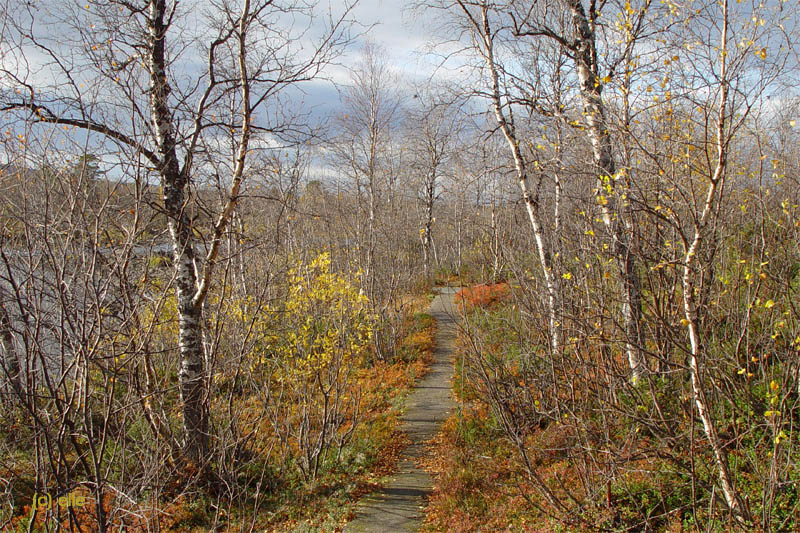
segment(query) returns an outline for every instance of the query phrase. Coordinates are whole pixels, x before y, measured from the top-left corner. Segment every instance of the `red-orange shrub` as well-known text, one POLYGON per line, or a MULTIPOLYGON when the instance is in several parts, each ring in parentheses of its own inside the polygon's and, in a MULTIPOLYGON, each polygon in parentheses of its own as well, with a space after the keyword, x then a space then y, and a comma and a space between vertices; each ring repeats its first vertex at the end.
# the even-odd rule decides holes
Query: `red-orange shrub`
POLYGON ((477 307, 488 309, 496 306, 499 302, 506 301, 510 294, 510 286, 506 283, 500 283, 496 284, 481 284, 461 289, 456 295, 455 300, 461 310, 468 312, 473 310, 477 307))

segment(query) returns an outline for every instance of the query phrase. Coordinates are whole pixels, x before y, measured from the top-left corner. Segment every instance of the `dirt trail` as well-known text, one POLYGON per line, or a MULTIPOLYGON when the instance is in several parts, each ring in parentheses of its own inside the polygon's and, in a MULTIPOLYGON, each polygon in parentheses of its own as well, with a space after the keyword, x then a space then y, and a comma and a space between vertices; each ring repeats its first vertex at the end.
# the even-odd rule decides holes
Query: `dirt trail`
POLYGON ((419 530, 422 522, 424 508, 432 483, 430 475, 415 464, 415 460, 424 454, 424 443, 434 437, 443 421, 448 417, 455 405, 452 399, 450 382, 453 374, 452 355, 455 346, 456 328, 456 315, 453 298, 457 288, 445 287, 439 289, 439 293, 431 304, 429 312, 437 321, 438 327, 435 339, 434 361, 429 372, 407 398, 401 429, 409 435, 411 443, 403 452, 398 465, 398 472, 384 488, 359 502, 356 511, 356 518, 343 529, 348 533, 388 533, 419 530))

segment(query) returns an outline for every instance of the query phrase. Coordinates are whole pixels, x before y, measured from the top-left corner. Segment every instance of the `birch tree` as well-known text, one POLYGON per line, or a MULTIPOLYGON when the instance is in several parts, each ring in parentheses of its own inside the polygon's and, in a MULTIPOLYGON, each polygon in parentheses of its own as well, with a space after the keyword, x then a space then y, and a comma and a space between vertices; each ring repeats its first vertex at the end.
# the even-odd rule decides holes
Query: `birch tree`
POLYGON ((562 321, 561 314, 562 302, 560 273, 555 262, 557 254, 554 250, 555 238, 547 234, 540 201, 546 173, 541 171, 539 159, 524 148, 530 144, 523 129, 518 123, 514 108, 532 104, 532 109, 542 109, 540 103, 523 100, 515 96, 506 82, 508 72, 497 53, 502 33, 498 27, 492 5, 488 2, 465 2, 460 0, 456 3, 465 20, 472 39, 473 46, 483 60, 488 88, 480 93, 488 99, 499 129, 508 146, 513 162, 516 177, 535 239, 541 269, 547 291, 550 337, 550 348, 554 354, 560 353, 562 346, 562 321))
POLYGON ((721 2, 722 12, 722 25, 719 37, 719 90, 717 98, 717 110, 714 136, 715 162, 700 212, 693 215, 692 229, 684 240, 685 253, 683 261, 683 275, 682 280, 685 318, 691 346, 691 351, 689 368, 695 405, 713 452, 725 501, 733 513, 749 521, 750 517, 734 487, 730 467, 722 447, 719 435, 712 417, 703 382, 700 358, 702 350, 698 324, 698 313, 696 297, 696 275, 698 254, 714 207, 719 200, 718 195, 724 184, 727 171, 728 150, 730 143, 731 120, 729 96, 730 82, 728 68, 729 14, 727 0, 721 2))
POLYGON ((126 1, 100 0, 47 7, 30 3, 13 3, 5 16, 9 22, 4 37, 5 59, 16 55, 17 65, 4 61, 4 85, 14 88, 3 94, 3 109, 49 132, 48 126, 100 135, 106 144, 116 146, 121 157, 139 161, 159 181, 175 272, 173 284, 178 311, 178 386, 183 417, 184 453, 201 466, 206 461, 209 431, 207 358, 212 358, 203 341, 204 307, 214 279, 215 263, 248 170, 248 158, 259 139, 274 142, 281 137, 304 129, 275 106, 280 94, 295 84, 312 79, 335 58, 348 39, 344 21, 352 4, 346 4, 342 14, 316 20, 312 4, 289 1, 247 0, 182 6, 169 0, 126 1), (193 188, 210 161, 224 161, 226 196, 214 213, 210 227, 199 229, 190 216, 193 188), (302 36, 314 43, 304 49, 297 39, 302 36), (38 57, 39 63, 26 62, 25 57, 38 57))
MULTIPOLYGON (((642 38, 650 6, 649 0, 635 7, 593 2, 587 7, 579 0, 551 2, 534 0, 523 2, 458 1, 452 5, 436 4, 457 14, 466 22, 473 37, 471 47, 485 60, 489 89, 486 96, 491 100, 500 130, 507 139, 517 167, 518 180, 534 173, 519 163, 524 158, 523 146, 513 119, 513 107, 524 108, 536 116, 563 119, 583 131, 591 147, 598 203, 616 261, 620 285, 625 348, 633 381, 639 380, 647 371, 643 348, 641 291, 632 239, 633 232, 625 190, 627 170, 618 168, 603 90, 642 38), (563 79, 557 88, 551 85, 543 74, 542 52, 548 48, 555 48, 561 58, 557 73, 574 71, 574 93, 583 106, 579 116, 572 115, 568 97, 571 80, 563 79), (607 19, 621 12, 625 21, 621 28, 599 25, 598 20, 605 10, 607 19), (522 58, 512 67, 502 65, 500 47, 522 58), (506 96, 504 84, 517 90, 513 99, 506 96), (606 46, 602 50, 598 48, 598 39, 606 46), (620 43, 615 47, 607 43, 620 43)), ((531 222, 541 234, 540 261, 545 272, 553 268, 544 236, 536 205, 536 195, 528 191, 526 204, 531 206, 531 222)), ((559 309, 559 277, 544 274, 552 309, 559 309)))
MULTIPOLYGON (((630 51, 641 37, 650 8, 650 0, 634 7, 629 2, 621 11, 626 15, 619 51, 598 49, 598 20, 608 5, 606 17, 613 16, 614 5, 590 3, 587 10, 582 0, 567 0, 556 6, 555 15, 548 16, 548 4, 535 1, 513 5, 509 11, 515 34, 521 38, 544 38, 554 41, 564 48, 574 64, 578 80, 578 93, 583 106, 584 128, 591 146, 597 180, 598 198, 604 224, 612 242, 617 264, 622 294, 622 313, 625 336, 625 349, 634 383, 648 371, 643 351, 644 341, 641 320, 641 289, 637 271, 637 260, 632 249, 632 227, 623 185, 626 174, 625 169, 618 169, 603 95, 604 86, 616 75, 616 71, 628 58, 630 51), (601 54, 611 55, 604 69, 601 63, 601 54)), ((605 42, 616 36, 605 35, 605 42)))
POLYGON ((450 171, 449 166, 458 142, 460 130, 464 129, 463 122, 460 118, 461 111, 458 107, 458 102, 451 101, 452 97, 432 91, 421 91, 414 98, 418 107, 412 111, 407 119, 408 142, 411 146, 413 161, 412 165, 415 175, 412 179, 419 184, 417 194, 423 209, 421 227, 419 231, 423 254, 424 272, 426 277, 431 275, 431 262, 436 259, 436 250, 433 238, 434 206, 442 191, 442 181, 450 171))
POLYGON ((793 26, 789 23, 783 24, 781 10, 774 5, 732 6, 728 0, 692 6, 694 13, 689 14, 691 22, 680 35, 678 42, 684 46, 671 59, 692 67, 683 67, 670 82, 670 89, 678 93, 674 98, 669 90, 659 108, 663 120, 669 121, 670 111, 676 107, 687 110, 682 135, 691 148, 680 148, 687 153, 683 181, 674 185, 682 192, 667 195, 680 200, 668 210, 668 217, 677 229, 683 245, 682 268, 683 325, 686 329, 690 346, 688 366, 693 400, 714 458, 720 485, 728 509, 740 522, 749 523, 753 518, 735 483, 735 472, 728 460, 724 442, 716 422, 710 386, 714 376, 709 372, 710 356, 703 324, 704 305, 702 298, 707 276, 714 266, 706 250, 715 245, 716 229, 722 217, 721 209, 732 170, 731 165, 736 145, 754 110, 765 108, 772 89, 784 71, 787 59, 786 29, 793 26))
POLYGON ((400 96, 385 51, 373 42, 368 42, 361 50, 359 62, 351 72, 350 83, 342 91, 343 110, 338 119, 340 130, 338 137, 334 143, 334 152, 337 163, 353 185, 355 194, 366 221, 365 227, 361 227, 361 219, 356 221, 356 239, 363 250, 361 267, 364 271, 364 280, 370 300, 374 300, 376 289, 375 265, 378 242, 379 206, 386 188, 389 163, 386 158, 400 115, 400 96))

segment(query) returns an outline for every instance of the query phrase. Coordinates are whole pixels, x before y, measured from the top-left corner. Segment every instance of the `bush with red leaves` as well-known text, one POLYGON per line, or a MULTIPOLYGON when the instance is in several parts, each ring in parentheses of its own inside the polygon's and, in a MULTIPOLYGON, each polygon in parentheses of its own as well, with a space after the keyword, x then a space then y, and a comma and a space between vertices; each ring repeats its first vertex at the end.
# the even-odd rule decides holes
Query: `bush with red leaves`
POLYGON ((503 301, 507 301, 510 295, 510 286, 506 283, 499 283, 497 284, 481 284, 461 289, 456 295, 455 300, 461 310, 469 312, 476 308, 489 309, 493 308, 503 301))

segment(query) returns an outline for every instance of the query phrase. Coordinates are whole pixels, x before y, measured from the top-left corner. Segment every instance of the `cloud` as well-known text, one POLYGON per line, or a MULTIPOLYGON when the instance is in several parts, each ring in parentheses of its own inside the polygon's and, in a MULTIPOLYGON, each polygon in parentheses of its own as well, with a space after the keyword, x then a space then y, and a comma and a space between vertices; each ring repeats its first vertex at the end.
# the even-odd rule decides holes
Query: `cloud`
POLYGON ((420 66, 420 55, 429 41, 429 37, 421 21, 420 13, 415 12, 408 7, 408 2, 403 0, 376 0, 368 2, 361 2, 355 9, 353 15, 356 20, 365 27, 370 27, 367 37, 385 48, 394 67, 408 75, 416 74, 420 66))

